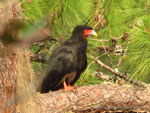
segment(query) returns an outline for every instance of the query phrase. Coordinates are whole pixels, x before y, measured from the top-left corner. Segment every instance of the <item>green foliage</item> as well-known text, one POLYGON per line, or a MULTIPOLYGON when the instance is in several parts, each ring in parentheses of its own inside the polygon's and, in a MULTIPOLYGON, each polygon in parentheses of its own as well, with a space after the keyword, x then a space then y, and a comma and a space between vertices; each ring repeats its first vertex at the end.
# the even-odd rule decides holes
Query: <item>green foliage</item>
POLYGON ((80 24, 84 24, 92 14, 93 14, 94 10, 93 0, 89 0, 87 3, 87 0, 80 0, 76 1, 72 0, 44 0, 32 0, 32 2, 31 4, 25 3, 26 8, 24 8, 24 14, 29 18, 30 22, 32 22, 34 23, 39 21, 39 19, 46 18, 47 20, 47 25, 48 27, 49 25, 53 32, 53 36, 60 37, 60 35, 66 35, 71 32, 76 25, 80 24))
MULTIPOLYGON (((99 27, 100 24, 95 28, 98 34, 100 39, 106 39, 117 38, 121 36, 126 32, 131 33, 131 41, 127 55, 123 61, 123 65, 121 65, 120 70, 125 71, 137 78, 142 78, 149 73, 148 70, 149 55, 144 53, 149 51, 148 43, 149 45, 148 36, 149 36, 148 29, 149 22, 146 16, 142 17, 144 15, 148 15, 150 12, 148 6, 150 2, 149 0, 88 0, 32 0, 30 5, 26 2, 22 4, 24 14, 30 24, 34 24, 35 27, 31 27, 29 31, 33 31, 39 27, 45 25, 50 28, 52 36, 58 38, 69 38, 74 27, 79 24, 83 24, 87 23, 88 25, 93 26, 100 20, 96 19, 96 15, 102 15, 106 21, 106 23, 103 28, 99 27), (138 27, 134 25, 135 21, 138 21, 141 25, 138 27), (144 76, 138 76, 142 74, 144 76), (137 38, 142 37, 144 38, 137 38), (100 1, 100 5, 99 2, 100 1)), ((88 68, 80 79, 76 84, 81 85, 85 84, 87 85, 95 83, 101 83, 101 81, 91 75, 94 71, 98 70, 107 74, 112 74, 102 67, 101 67, 94 62, 90 59, 88 59, 88 64, 89 64, 88 68)), ((103 55, 104 51, 102 52, 97 51, 97 47, 110 47, 112 46, 111 42, 101 42, 90 40, 88 42, 88 48, 87 53, 97 57, 98 56, 103 55)), ((114 69, 119 60, 123 56, 116 56, 113 52, 108 55, 104 55, 100 60, 114 69)), ((118 41, 116 45, 122 45, 123 49, 125 48, 127 44, 126 42, 118 41)), ((49 56, 54 44, 51 42, 48 53, 45 57, 49 56)), ((37 70, 39 64, 34 62, 35 68, 37 70)), ((39 47, 32 47, 32 50, 37 51, 39 47)), ((90 36, 89 39, 93 39, 90 36)))
POLYGON ((36 52, 40 49, 38 45, 33 45, 31 48, 32 51, 35 52, 36 52))
POLYGON ((137 19, 135 24, 131 32, 131 38, 130 36, 131 41, 129 45, 129 48, 126 56, 124 60, 123 68, 126 68, 127 72, 131 74, 133 78, 137 78, 135 79, 146 81, 144 82, 150 82, 150 81, 148 81, 148 77, 150 73, 150 53, 149 55, 150 47, 150 16, 144 16, 142 17, 137 19))
MULTIPOLYGON (((134 0, 130 1, 120 0, 106 0, 103 6, 103 10, 104 9, 110 8, 109 9, 106 16, 105 17, 107 24, 104 28, 99 31, 99 37, 102 39, 109 39, 114 37, 118 37, 122 36, 125 32, 131 33, 131 37, 147 37, 147 40, 139 38, 131 38, 131 42, 129 46, 129 50, 124 60, 122 61, 123 65, 120 66, 119 69, 124 72, 128 72, 131 76, 131 77, 136 78, 139 80, 148 81, 149 70, 148 65, 149 67, 148 61, 149 63, 149 54, 145 54, 149 52, 148 42, 145 42, 148 40, 149 34, 146 34, 144 30, 144 29, 148 29, 149 24, 145 21, 147 28, 146 28, 141 29, 143 30, 132 29, 133 24, 134 26, 135 21, 141 21, 141 17, 144 15, 148 15, 149 13, 149 9, 147 5, 148 5, 149 1, 148 0, 142 1, 144 0, 134 0), (141 31, 144 32, 143 36, 140 36, 141 32, 141 31)), ((110 53, 109 56, 105 55, 105 56, 100 58, 100 60, 111 67, 112 64, 113 68, 115 68, 119 60, 122 56, 117 56, 113 53, 110 53)), ((102 47, 102 43, 100 42, 93 41, 89 41, 89 46, 90 46, 88 51, 92 51, 93 56, 99 56, 103 54, 103 52, 101 53, 96 53, 98 52, 94 49, 90 49, 93 47, 102 47)), ((96 67, 94 71, 98 69, 106 74, 112 74, 102 67, 96 67)), ((125 49, 127 45, 127 41, 123 42, 118 40, 117 45, 121 45, 125 49)), ((103 42, 105 47, 107 46, 110 47, 112 43, 108 42, 103 42)), ((85 73, 89 72, 87 69, 85 73)), ((147 21, 149 20, 147 17, 147 21)))
MULTIPOLYGON (((130 29, 130 25, 132 25, 135 19, 138 17, 142 16, 144 14, 146 2, 145 0, 112 0, 111 4, 108 11, 106 18, 107 24, 107 28, 102 30, 103 35, 103 39, 105 38, 109 38, 121 36, 124 32, 128 32, 130 29)), ((107 2, 111 0, 106 0, 106 8, 108 4, 107 2)))
POLYGON ((40 70, 41 70, 42 63, 34 62, 33 60, 32 65, 33 63, 33 68, 35 71, 36 72, 40 70))

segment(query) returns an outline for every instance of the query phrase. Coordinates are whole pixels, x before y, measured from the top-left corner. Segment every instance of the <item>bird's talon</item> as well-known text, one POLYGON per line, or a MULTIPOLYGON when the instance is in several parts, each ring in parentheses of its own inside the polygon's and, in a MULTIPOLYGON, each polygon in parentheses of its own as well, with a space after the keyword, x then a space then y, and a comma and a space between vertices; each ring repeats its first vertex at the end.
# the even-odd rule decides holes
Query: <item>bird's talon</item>
POLYGON ((75 91, 73 87, 72 86, 71 87, 69 83, 68 87, 65 81, 63 82, 64 88, 64 90, 67 91, 73 91, 74 92, 75 91))
POLYGON ((72 86, 68 86, 68 90, 75 92, 73 91, 75 91, 73 87, 72 86))

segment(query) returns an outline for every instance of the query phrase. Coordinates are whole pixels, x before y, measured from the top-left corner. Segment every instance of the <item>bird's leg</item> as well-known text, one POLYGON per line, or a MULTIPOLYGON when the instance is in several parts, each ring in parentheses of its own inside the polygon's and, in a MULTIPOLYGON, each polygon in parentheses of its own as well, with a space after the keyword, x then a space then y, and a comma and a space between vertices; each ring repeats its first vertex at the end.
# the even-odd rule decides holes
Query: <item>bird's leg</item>
POLYGON ((72 91, 76 91, 74 89, 70 84, 70 82, 68 85, 68 89, 72 91))
POLYGON ((69 82, 68 87, 65 81, 63 81, 64 90, 67 91, 67 90, 74 91, 74 89, 70 84, 69 82))
POLYGON ((64 90, 66 91, 68 87, 65 81, 63 81, 64 90))

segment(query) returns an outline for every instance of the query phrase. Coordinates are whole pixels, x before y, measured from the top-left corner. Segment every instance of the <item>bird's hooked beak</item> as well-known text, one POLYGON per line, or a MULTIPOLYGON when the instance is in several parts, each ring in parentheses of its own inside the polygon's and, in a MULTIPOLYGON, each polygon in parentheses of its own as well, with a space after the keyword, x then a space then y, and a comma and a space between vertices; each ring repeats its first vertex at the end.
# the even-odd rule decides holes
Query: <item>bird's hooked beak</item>
POLYGON ((93 30, 91 30, 90 35, 96 37, 97 38, 98 37, 97 33, 93 30))

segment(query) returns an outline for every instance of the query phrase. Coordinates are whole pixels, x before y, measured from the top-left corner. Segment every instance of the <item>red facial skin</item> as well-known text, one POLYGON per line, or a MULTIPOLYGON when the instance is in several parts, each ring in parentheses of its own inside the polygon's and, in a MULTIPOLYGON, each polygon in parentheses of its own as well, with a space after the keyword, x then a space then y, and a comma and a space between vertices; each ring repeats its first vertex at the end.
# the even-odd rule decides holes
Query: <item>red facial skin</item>
POLYGON ((84 38, 90 35, 90 32, 93 30, 89 29, 85 29, 87 30, 84 30, 84 38))

